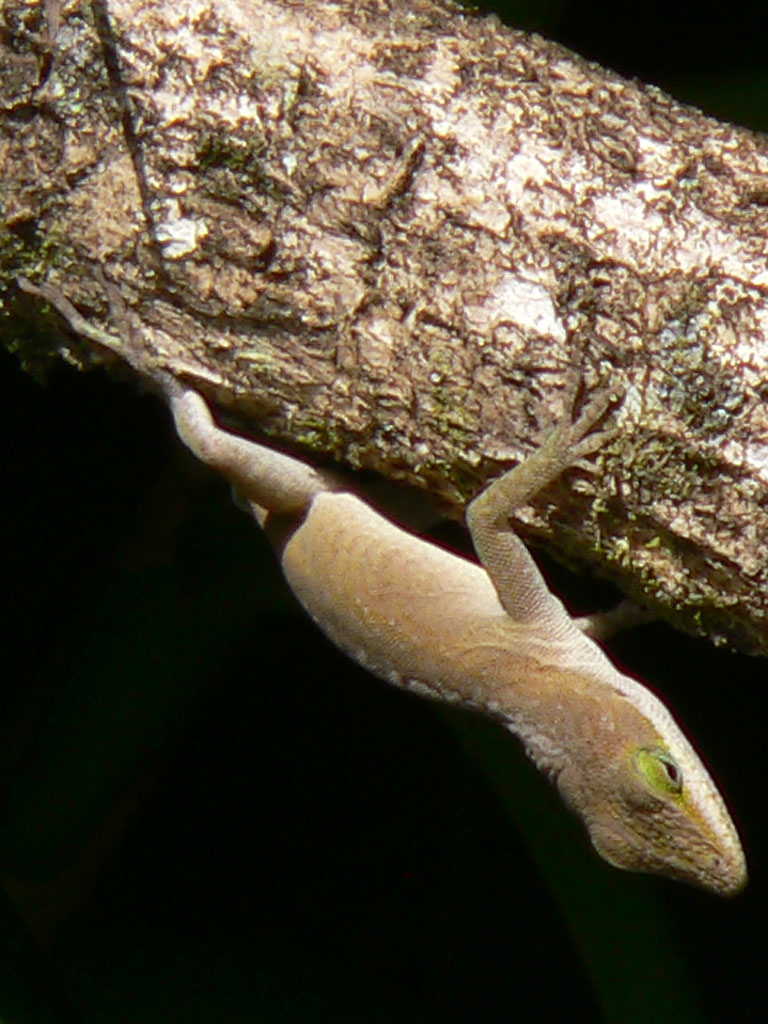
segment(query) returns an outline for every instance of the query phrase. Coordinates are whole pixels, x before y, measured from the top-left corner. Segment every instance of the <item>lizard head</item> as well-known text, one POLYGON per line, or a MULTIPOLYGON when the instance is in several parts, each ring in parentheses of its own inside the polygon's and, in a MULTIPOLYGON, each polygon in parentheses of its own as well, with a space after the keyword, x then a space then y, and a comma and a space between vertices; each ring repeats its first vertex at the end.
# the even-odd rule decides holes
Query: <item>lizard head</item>
POLYGON ((571 755, 564 760, 556 781, 565 801, 582 817, 596 851, 612 865, 628 870, 660 874, 693 884, 722 895, 733 895, 745 887, 747 876, 745 861, 738 835, 722 798, 705 767, 662 703, 640 684, 616 673, 625 682, 582 697, 578 710, 571 705, 571 755))

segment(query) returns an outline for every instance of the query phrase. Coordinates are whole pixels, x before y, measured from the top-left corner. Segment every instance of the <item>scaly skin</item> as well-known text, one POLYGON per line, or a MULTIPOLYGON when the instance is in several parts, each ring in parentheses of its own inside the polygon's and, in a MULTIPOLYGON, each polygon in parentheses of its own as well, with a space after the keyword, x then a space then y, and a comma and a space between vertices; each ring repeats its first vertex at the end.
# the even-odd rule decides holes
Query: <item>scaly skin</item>
MULTIPOLYGON (((579 460, 595 452, 612 433, 593 430, 612 403, 610 392, 598 392, 578 419, 564 421, 537 452, 487 487, 467 508, 467 521, 482 567, 447 552, 393 525, 329 474, 272 449, 217 427, 203 398, 158 370, 151 376, 169 401, 180 437, 197 456, 230 479, 263 526, 280 520, 281 562, 289 584, 310 615, 341 649, 383 679, 434 698, 463 703, 495 717, 520 738, 535 763, 555 781, 567 804, 581 817, 599 854, 618 868, 667 875, 727 896, 738 892, 747 882, 745 860, 735 827, 707 770, 662 703, 644 685, 619 672, 585 631, 594 621, 575 622, 549 590, 526 548, 509 527, 508 515, 579 460)), ((76 331, 117 353, 145 373, 132 351, 129 337, 117 338, 89 325, 59 290, 19 278, 19 287, 52 303, 76 331)))

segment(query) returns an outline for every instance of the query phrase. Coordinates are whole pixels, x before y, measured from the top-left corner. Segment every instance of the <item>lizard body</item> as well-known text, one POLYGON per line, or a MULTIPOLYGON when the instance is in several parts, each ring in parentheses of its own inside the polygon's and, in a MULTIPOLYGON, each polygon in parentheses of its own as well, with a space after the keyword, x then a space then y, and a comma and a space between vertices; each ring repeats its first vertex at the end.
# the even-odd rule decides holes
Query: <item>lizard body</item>
POLYGON ((702 762, 661 701, 639 682, 619 672, 552 594, 522 541, 511 530, 507 516, 575 462, 596 450, 608 434, 590 432, 610 404, 608 395, 599 395, 576 422, 559 427, 540 450, 486 488, 467 508, 467 520, 482 567, 440 548, 396 526, 334 478, 294 458, 217 427, 201 395, 175 387, 169 397, 179 435, 197 456, 227 476, 263 525, 293 523, 282 545, 281 562, 287 581, 306 611, 335 644, 376 676, 427 696, 463 703, 495 717, 521 739, 532 760, 554 780, 567 804, 583 819, 597 852, 616 867, 671 876, 728 896, 746 884, 746 867, 738 836, 721 797, 702 762))
MULTIPOLYGON (((495 717, 520 738, 533 761, 554 780, 567 804, 580 816, 598 853, 618 868, 667 875, 727 896, 740 891, 748 879, 739 837, 713 780, 663 703, 642 684, 618 671, 588 634, 601 632, 599 619, 573 620, 549 589, 524 544, 509 527, 509 515, 574 464, 596 451, 612 433, 593 430, 612 402, 608 393, 598 394, 575 422, 564 421, 537 452, 490 484, 467 506, 467 523, 482 567, 449 553, 394 525, 329 473, 217 426, 203 397, 160 370, 149 371, 134 354, 131 343, 90 325, 58 289, 18 278, 20 289, 49 301, 76 331, 121 356, 160 386, 170 405, 180 438, 202 461, 229 478, 258 521, 279 541, 283 571, 296 596, 323 631, 345 652, 381 678, 425 695, 468 705, 495 717)), ((124 316, 116 288, 106 288, 119 322, 124 316)))

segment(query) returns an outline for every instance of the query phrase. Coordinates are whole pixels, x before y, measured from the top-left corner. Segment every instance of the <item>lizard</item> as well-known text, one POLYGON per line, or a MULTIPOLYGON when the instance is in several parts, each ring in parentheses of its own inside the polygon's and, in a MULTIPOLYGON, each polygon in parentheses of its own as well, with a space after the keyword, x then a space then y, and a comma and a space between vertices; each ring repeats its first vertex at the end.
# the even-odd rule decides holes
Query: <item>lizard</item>
POLYGON ((574 619, 548 587, 527 547, 510 526, 510 515, 617 435, 599 425, 620 397, 610 387, 595 391, 579 415, 567 415, 538 449, 486 486, 466 507, 465 518, 480 564, 444 549, 400 527, 352 491, 340 476, 218 425, 204 397, 165 371, 140 367, 123 340, 89 324, 57 289, 21 280, 22 289, 50 301, 76 331, 117 352, 152 379, 167 399, 180 440, 203 462, 229 479, 242 502, 276 543, 283 573, 298 601, 323 632, 349 656, 381 679, 425 696, 465 705, 493 717, 519 738, 532 761, 553 780, 567 806, 580 817, 598 854, 617 868, 675 878, 724 896, 738 893, 747 882, 746 861, 735 825, 709 772, 663 702, 643 684, 618 670, 590 634, 599 630, 599 618, 574 619))

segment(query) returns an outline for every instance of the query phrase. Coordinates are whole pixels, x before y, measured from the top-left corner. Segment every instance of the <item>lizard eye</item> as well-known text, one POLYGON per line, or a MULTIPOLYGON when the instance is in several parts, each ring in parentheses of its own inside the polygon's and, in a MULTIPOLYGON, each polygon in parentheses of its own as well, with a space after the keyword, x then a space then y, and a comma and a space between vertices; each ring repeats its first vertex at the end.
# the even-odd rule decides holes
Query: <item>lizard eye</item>
POLYGON ((668 794, 677 795, 682 792, 683 784, 683 776, 681 768, 667 751, 659 747, 638 748, 635 754, 635 763, 640 773, 648 784, 654 789, 668 794))

